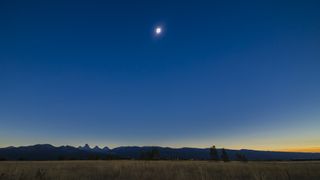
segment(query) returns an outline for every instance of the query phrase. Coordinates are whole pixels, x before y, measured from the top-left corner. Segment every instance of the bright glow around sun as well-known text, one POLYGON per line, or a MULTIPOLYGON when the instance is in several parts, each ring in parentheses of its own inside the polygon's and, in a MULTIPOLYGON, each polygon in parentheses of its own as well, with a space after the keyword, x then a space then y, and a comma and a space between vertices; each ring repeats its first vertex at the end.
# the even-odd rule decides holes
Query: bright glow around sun
POLYGON ((162 33, 162 28, 160 27, 156 27, 155 32, 158 36, 159 35, 162 33))

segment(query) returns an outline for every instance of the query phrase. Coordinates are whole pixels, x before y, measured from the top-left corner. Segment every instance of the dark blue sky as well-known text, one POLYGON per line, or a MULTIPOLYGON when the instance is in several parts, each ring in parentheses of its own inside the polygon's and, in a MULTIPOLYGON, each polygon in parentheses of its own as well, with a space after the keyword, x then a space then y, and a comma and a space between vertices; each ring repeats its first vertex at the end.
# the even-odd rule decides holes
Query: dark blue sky
POLYGON ((141 1, 52 1, 21 1, 1 0, 0 8, 0 146, 45 143, 78 145, 84 143, 113 146, 122 145, 156 145, 204 147, 213 144, 234 148, 252 148, 269 149, 306 146, 320 146, 320 111, 320 3, 316 1, 141 1), (165 31, 161 37, 154 37, 153 30, 158 25, 162 25, 165 31))

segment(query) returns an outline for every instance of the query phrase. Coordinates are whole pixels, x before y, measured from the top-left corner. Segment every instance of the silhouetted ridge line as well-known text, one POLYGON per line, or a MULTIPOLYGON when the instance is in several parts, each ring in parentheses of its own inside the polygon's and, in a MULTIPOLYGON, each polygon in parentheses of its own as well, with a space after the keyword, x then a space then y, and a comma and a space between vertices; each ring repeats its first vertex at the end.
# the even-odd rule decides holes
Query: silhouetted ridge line
MULTIPOLYGON (((84 147, 80 146, 78 148, 71 146, 61 146, 57 147, 49 144, 36 144, 38 145, 15 147, 0 148, 0 160, 65 160, 110 159, 159 159, 176 160, 183 159, 206 160, 212 159, 212 153, 209 148, 176 148, 153 146, 146 146, 142 147, 134 146, 126 146, 110 149, 107 147, 101 148, 97 146, 91 148, 87 143, 84 147)), ((228 160, 236 160, 240 159, 251 160, 313 160, 320 159, 320 153, 285 152, 263 151, 249 150, 245 149, 237 150, 225 149, 224 158, 227 155, 228 160)), ((216 149, 217 160, 222 156, 222 149, 216 149)))

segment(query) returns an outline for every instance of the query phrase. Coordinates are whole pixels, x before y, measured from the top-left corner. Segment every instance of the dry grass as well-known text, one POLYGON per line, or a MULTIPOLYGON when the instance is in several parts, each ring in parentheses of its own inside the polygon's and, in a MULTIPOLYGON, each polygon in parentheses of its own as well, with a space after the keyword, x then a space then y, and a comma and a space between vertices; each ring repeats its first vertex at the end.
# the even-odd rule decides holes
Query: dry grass
POLYGON ((36 179, 51 180, 89 180, 87 179, 100 180, 114 179, 121 180, 152 180, 164 180, 168 179, 179 180, 203 180, 216 179, 221 180, 225 179, 254 180, 299 180, 303 179, 312 180, 320 180, 320 162, 251 162, 247 163, 233 162, 226 163, 220 162, 192 161, 64 161, 30 162, 11 162, 0 162, 0 180, 32 180, 36 179))

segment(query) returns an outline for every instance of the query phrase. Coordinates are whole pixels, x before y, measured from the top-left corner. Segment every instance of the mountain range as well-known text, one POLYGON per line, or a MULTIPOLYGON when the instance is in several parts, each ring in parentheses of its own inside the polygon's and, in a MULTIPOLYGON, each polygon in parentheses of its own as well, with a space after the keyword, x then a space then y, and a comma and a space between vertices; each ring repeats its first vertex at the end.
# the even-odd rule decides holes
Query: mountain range
MULTIPOLYGON (((204 160, 208 160, 210 157, 210 148, 172 148, 168 147, 146 146, 145 147, 131 146, 118 147, 113 149, 107 147, 101 148, 96 145, 93 149, 87 144, 83 146, 76 147, 70 146, 61 146, 57 147, 49 144, 38 144, 38 145, 15 147, 0 148, 0 160, 76 160, 99 159, 139 159, 142 153, 149 152, 156 149, 159 154, 159 159, 183 159, 204 160)), ((244 149, 239 150, 225 149, 231 160, 235 160, 237 155, 238 154, 242 154, 249 160, 320 160, 320 153, 285 152, 265 151, 250 150, 244 149)), ((222 151, 221 149, 217 149, 219 155, 221 155, 222 151)))

